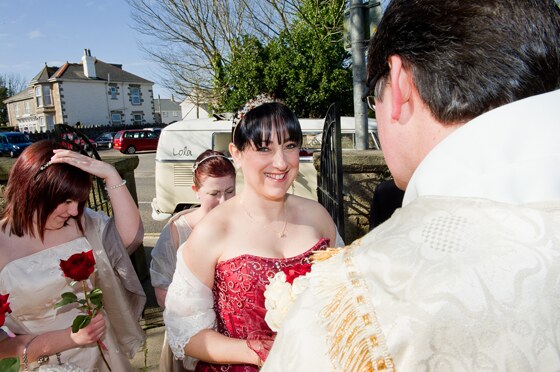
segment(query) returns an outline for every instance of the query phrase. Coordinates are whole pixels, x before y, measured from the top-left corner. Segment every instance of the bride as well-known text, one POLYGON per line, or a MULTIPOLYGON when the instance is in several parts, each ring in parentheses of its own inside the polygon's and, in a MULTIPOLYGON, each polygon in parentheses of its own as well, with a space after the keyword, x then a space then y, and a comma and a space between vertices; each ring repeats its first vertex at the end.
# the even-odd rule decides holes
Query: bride
POLYGON ((281 269, 306 262, 313 252, 324 249, 336 241, 336 227, 329 214, 319 203, 287 193, 299 172, 299 150, 302 140, 302 133, 298 119, 287 106, 262 95, 250 102, 237 114, 230 151, 236 165, 243 172, 244 180, 242 192, 214 209, 201 221, 187 241, 179 250, 177 268, 167 296, 164 316, 169 338, 169 343, 177 357, 185 359, 192 368, 197 359, 196 371, 256 371, 265 359, 275 336, 264 320, 264 290, 270 279, 281 269))

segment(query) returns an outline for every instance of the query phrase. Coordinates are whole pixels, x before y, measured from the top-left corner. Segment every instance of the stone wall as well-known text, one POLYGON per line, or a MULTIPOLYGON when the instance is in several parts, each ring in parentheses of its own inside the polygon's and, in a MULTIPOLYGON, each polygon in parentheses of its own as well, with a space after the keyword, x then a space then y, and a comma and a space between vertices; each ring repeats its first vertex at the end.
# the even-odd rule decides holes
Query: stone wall
MULTIPOLYGON (((374 191, 376 186, 381 182, 391 178, 390 174, 381 151, 371 150, 343 150, 342 161, 343 159, 343 187, 345 219, 345 231, 343 237, 347 245, 366 234, 369 230, 369 214, 374 191)), ((315 157, 315 168, 319 170, 319 157, 315 157)))

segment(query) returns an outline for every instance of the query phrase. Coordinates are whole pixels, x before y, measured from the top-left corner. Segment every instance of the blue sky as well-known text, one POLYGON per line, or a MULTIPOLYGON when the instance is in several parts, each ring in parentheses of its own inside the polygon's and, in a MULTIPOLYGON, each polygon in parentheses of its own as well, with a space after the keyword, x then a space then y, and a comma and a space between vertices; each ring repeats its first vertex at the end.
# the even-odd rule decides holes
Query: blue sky
POLYGON ((123 64, 123 69, 154 82, 154 97, 169 98, 170 94, 166 89, 158 84, 157 65, 145 57, 139 46, 144 36, 131 28, 133 22, 130 16, 130 9, 125 0, 0 0, 0 74, 14 73, 23 77, 28 82, 43 68, 44 64, 60 66, 65 62, 80 63, 84 48, 90 49, 93 56, 105 62, 123 64))

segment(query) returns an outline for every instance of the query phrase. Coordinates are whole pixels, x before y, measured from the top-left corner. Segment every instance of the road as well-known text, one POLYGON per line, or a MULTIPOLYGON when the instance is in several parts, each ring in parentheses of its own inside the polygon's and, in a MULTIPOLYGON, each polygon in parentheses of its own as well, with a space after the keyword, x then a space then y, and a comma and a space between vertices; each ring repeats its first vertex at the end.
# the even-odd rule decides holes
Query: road
MULTIPOLYGON (((139 208, 144 225, 145 235, 148 237, 153 236, 157 236, 165 224, 165 221, 154 221, 151 216, 151 202, 155 195, 155 152, 141 152, 131 156, 139 156, 139 164, 135 171, 135 177, 138 200, 139 208)), ((102 158, 106 156, 130 156, 132 155, 124 155, 117 151, 112 150, 102 150, 98 152, 102 158)))

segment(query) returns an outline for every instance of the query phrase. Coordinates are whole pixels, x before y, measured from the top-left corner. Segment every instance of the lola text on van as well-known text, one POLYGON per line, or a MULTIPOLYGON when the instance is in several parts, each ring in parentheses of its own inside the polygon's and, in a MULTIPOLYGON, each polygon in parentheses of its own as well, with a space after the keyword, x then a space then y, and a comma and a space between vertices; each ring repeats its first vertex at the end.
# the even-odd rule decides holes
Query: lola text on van
POLYGON ((179 156, 192 157, 192 151, 186 146, 183 147, 183 148, 176 151, 176 150, 174 147, 172 151, 173 156, 179 156))

